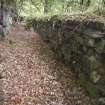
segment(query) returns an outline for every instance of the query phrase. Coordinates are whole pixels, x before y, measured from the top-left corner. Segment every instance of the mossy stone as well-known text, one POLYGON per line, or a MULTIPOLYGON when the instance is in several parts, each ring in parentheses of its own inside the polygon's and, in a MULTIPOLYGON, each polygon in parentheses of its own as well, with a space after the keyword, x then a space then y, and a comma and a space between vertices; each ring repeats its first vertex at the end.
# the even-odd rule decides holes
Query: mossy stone
POLYGON ((96 83, 100 80, 101 76, 97 71, 93 71, 90 75, 90 77, 94 83, 96 83))

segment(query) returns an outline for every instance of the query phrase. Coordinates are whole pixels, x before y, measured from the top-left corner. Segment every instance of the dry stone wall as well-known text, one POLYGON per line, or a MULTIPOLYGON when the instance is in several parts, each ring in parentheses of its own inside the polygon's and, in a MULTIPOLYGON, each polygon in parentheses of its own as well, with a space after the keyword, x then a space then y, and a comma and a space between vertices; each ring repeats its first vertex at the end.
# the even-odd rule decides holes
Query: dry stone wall
POLYGON ((105 24, 102 22, 96 21, 90 20, 92 21, 84 20, 86 21, 72 20, 65 20, 53 19, 53 18, 49 20, 33 20, 31 23, 34 28, 49 45, 50 47, 61 60, 66 64, 72 66, 73 70, 77 75, 80 79, 80 81, 81 85, 85 86, 90 95, 95 97, 96 96, 105 96, 105 24))

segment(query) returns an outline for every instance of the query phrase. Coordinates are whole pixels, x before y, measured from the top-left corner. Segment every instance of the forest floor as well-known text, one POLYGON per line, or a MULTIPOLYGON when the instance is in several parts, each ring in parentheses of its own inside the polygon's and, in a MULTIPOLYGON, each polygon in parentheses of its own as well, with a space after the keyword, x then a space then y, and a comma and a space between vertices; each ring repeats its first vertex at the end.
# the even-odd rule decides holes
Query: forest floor
POLYGON ((76 83, 76 79, 70 70, 70 68, 65 67, 62 63, 57 61, 55 58, 54 54, 49 48, 42 40, 39 35, 32 31, 26 31, 23 26, 18 24, 13 27, 8 37, 5 41, 0 42, 0 71, 2 71, 3 78, 1 79, 0 80, 0 105, 90 105, 90 100, 83 89, 77 84, 76 83))

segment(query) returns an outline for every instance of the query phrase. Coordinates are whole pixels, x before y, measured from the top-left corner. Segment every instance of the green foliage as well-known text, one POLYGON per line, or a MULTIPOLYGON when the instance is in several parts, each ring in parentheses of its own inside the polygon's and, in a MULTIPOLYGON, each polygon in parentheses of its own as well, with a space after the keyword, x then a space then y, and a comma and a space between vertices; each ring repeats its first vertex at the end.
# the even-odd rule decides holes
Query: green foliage
POLYGON ((50 15, 50 16, 58 14, 58 15, 61 14, 66 14, 68 15, 78 13, 78 14, 82 12, 83 13, 88 13, 92 12, 90 13, 104 14, 105 8, 104 9, 105 3, 105 1, 103 0, 15 0, 17 1, 16 4, 17 2, 17 7, 21 16, 26 16, 27 18, 40 17, 44 17, 46 15, 50 15))
POLYGON ((89 96, 93 98, 97 97, 99 94, 98 90, 94 85, 89 82, 83 74, 82 75, 81 73, 79 82, 81 86, 85 88, 89 96))
POLYGON ((85 14, 89 13, 93 13, 101 15, 105 15, 105 0, 2 0, 7 2, 7 4, 15 3, 18 11, 19 15, 23 16, 27 18, 42 17, 44 17, 46 15, 52 16, 57 14, 59 15, 63 14, 67 15, 76 14, 87 13, 85 14))
POLYGON ((94 85, 88 82, 87 84, 87 88, 86 86, 87 91, 91 98, 92 96, 93 98, 98 96, 99 95, 98 90, 94 85))

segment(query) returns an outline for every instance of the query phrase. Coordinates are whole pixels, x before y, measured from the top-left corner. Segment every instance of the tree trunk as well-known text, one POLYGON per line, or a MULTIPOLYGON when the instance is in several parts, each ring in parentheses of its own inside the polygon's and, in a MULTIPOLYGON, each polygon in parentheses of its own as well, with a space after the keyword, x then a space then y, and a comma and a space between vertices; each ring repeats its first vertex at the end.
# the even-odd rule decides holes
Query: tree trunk
POLYGON ((3 40, 5 36, 4 37, 3 24, 3 12, 4 4, 4 0, 1 0, 0 3, 0 40, 3 40))
POLYGON ((52 0, 44 0, 44 12, 45 14, 49 12, 51 12, 51 7, 54 1, 52 0))
POLYGON ((0 32, 1 38, 3 38, 4 40, 4 38, 8 33, 10 30, 12 23, 12 9, 10 8, 13 6, 8 4, 8 2, 7 4, 5 0, 1 0, 0 3, 1 4, 0 7, 0 32))
POLYGON ((3 12, 4 2, 5 1, 1 0, 0 5, 1 3, 0 8, 0 25, 3 25, 3 12))
POLYGON ((44 13, 48 13, 49 12, 48 8, 49 8, 48 4, 48 0, 45 0, 44 5, 44 13))

